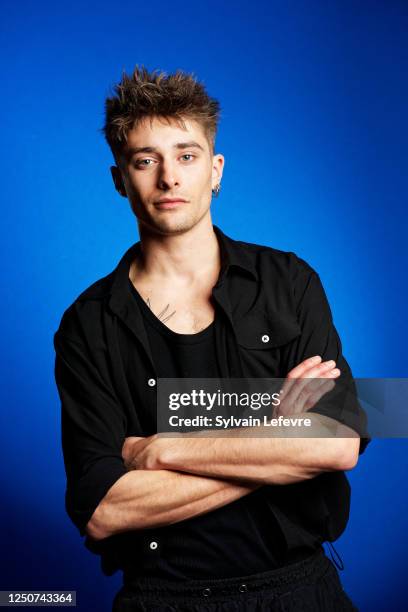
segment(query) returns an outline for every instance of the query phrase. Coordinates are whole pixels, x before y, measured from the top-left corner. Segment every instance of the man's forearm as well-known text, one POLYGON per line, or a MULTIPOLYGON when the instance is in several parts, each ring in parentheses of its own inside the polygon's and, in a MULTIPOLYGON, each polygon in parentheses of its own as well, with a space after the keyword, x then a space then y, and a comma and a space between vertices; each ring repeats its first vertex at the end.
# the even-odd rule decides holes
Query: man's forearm
POLYGON ((87 526, 87 533, 91 538, 102 539, 120 532, 168 525, 209 512, 230 503, 255 490, 260 485, 252 484, 245 485, 228 481, 180 473, 168 470, 133 470, 122 476, 111 488, 97 507, 87 526))
MULTIPOLYGON (((343 427, 344 436, 353 435, 352 430, 335 422, 326 416, 308 413, 315 431, 320 436, 326 427, 327 437, 288 437, 293 434, 293 430, 287 429, 287 437, 276 436, 264 428, 250 428, 242 431, 244 437, 236 437, 240 431, 229 430, 221 437, 215 437, 195 435, 182 435, 175 438, 156 438, 152 443, 152 451, 147 465, 156 469, 169 469, 216 478, 225 478, 239 481, 243 484, 249 482, 264 484, 288 484, 311 478, 325 471, 344 470, 353 469, 358 457, 359 437, 335 437, 330 434, 330 426, 343 427), (265 437, 255 437, 262 433, 265 437)), ((149 446, 144 451, 145 458, 149 453, 149 446)), ((313 435, 312 428, 309 435, 313 435)))

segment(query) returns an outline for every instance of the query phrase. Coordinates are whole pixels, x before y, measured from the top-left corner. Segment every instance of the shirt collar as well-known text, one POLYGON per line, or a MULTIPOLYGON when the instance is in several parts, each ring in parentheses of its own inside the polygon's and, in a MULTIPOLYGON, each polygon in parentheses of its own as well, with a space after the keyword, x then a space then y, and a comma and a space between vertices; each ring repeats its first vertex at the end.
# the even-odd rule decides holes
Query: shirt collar
POLYGON ((221 266, 220 279, 228 272, 229 268, 234 267, 239 268, 249 273, 256 281, 259 278, 255 262, 256 257, 254 253, 252 253, 244 243, 232 239, 222 232, 218 227, 214 225, 213 228, 217 236, 219 242, 221 253, 221 266))
MULTIPOLYGON (((212 225, 219 242, 221 254, 221 270, 217 284, 221 283, 231 267, 239 268, 250 274, 256 280, 260 279, 256 268, 256 255, 248 249, 245 243, 235 240, 229 237, 216 226, 212 225)), ((136 255, 140 250, 140 240, 125 252, 113 274, 113 280, 110 293, 114 295, 119 293, 128 292, 129 271, 130 265, 136 255)))

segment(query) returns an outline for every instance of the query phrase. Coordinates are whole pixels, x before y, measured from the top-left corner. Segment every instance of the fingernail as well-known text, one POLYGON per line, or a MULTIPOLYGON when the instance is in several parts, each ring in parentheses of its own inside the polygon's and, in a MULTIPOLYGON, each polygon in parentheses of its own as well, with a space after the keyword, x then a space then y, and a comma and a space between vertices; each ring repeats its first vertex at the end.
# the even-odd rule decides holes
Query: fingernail
POLYGON ((332 370, 331 373, 332 376, 336 376, 336 375, 340 374, 340 370, 337 368, 336 368, 332 370))
POLYGON ((314 363, 319 362, 321 360, 321 356, 317 355, 318 356, 313 356, 311 359, 314 363))

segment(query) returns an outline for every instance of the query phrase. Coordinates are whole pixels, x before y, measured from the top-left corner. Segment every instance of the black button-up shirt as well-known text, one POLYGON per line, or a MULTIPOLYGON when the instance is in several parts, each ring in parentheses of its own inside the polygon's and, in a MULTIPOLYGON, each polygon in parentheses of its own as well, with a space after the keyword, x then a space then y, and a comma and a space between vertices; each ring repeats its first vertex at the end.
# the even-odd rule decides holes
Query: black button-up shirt
MULTIPOLYGON (((125 253, 115 270, 86 289, 65 312, 54 338, 56 354, 55 373, 62 409, 62 442, 67 480, 66 509, 81 535, 85 535, 85 527, 99 503, 113 484, 126 472, 121 453, 125 436, 151 436, 156 430, 156 372, 142 315, 129 286, 129 267, 140 247, 139 241, 125 253)), ((341 344, 319 276, 307 263, 294 254, 259 245, 232 240, 214 225, 221 252, 222 265, 218 280, 212 291, 213 300, 224 324, 217 327, 216 345, 221 377, 281 378, 307 357, 320 354, 323 360, 334 359, 343 379, 351 378, 350 369, 342 354, 341 344)), ((349 516, 350 488, 344 471, 324 473, 310 480, 288 485, 267 485, 245 497, 256 523, 260 496, 281 536, 276 556, 278 566, 296 557, 290 553, 303 548, 312 548, 326 540, 335 540, 344 530, 349 516)), ((101 554, 103 570, 107 575, 120 568, 130 571, 139 567, 154 573, 160 545, 173 536, 182 538, 183 522, 158 529, 125 532, 98 542, 86 539, 88 549, 101 554)), ((368 439, 363 437, 360 444, 360 453, 365 449, 368 439)))

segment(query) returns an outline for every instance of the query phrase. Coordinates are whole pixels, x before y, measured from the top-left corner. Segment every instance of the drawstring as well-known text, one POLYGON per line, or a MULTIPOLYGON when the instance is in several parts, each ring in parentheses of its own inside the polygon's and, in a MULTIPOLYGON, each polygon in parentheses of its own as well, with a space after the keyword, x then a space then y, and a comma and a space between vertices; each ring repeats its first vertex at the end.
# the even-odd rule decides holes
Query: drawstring
POLYGON ((344 564, 339 554, 334 547, 334 546, 331 542, 327 541, 327 543, 330 548, 330 555, 333 561, 333 562, 340 571, 344 570, 344 564), (333 558, 332 549, 339 560, 340 561, 340 565, 339 565, 334 557, 333 558))

